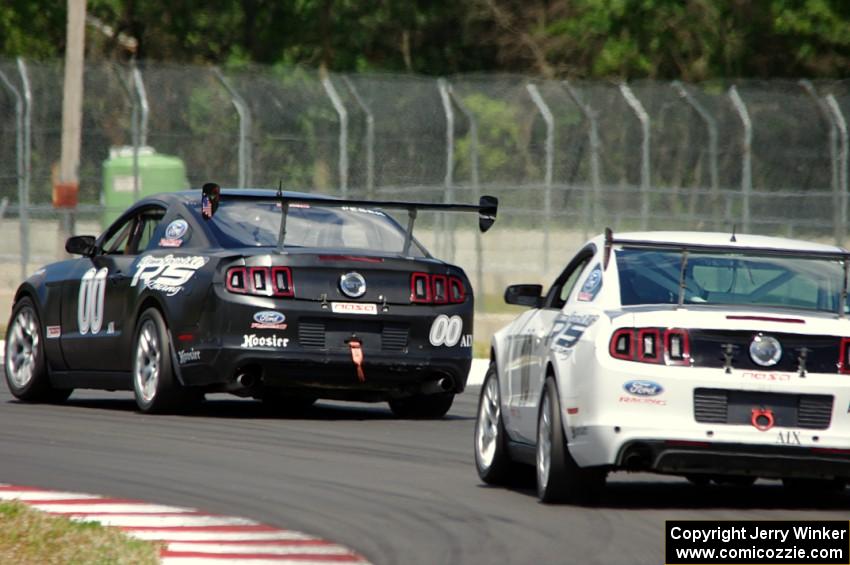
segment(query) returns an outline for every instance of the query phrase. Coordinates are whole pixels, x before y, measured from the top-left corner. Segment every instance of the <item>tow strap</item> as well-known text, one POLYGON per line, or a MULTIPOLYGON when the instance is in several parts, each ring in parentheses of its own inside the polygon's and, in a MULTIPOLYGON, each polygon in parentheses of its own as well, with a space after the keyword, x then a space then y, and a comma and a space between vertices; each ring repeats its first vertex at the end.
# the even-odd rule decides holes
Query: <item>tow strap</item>
POLYGON ((352 339, 348 343, 350 349, 352 360, 355 366, 357 377, 359 382, 364 383, 366 379, 362 364, 363 364, 364 356, 361 341, 352 339))

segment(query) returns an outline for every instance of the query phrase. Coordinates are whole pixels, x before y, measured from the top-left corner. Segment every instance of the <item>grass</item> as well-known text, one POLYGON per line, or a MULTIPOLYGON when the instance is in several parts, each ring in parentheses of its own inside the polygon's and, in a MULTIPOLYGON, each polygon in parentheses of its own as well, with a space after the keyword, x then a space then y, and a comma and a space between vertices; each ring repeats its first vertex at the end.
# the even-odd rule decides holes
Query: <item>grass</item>
POLYGON ((131 539, 117 529, 90 522, 75 522, 67 518, 49 515, 32 509, 20 502, 0 502, 0 563, 11 563, 23 565, 60 564, 72 563, 81 565, 88 564, 158 564, 158 546, 152 543, 131 539))

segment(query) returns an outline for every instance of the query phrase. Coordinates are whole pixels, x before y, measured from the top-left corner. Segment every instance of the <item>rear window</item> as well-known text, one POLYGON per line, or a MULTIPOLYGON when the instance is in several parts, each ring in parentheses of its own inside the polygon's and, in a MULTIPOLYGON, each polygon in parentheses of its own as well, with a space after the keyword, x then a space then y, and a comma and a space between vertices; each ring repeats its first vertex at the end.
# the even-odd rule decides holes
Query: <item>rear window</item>
MULTIPOLYGON (((287 217, 285 247, 298 247, 354 250, 390 253, 401 253, 404 247, 405 231, 392 217, 380 210, 356 207, 326 207, 294 203, 290 205, 287 217)), ((212 219, 208 222, 219 243, 226 248, 251 247, 276 247, 278 243, 281 215, 280 204, 273 200, 222 200, 220 206, 212 219)), ((410 255, 416 257, 426 256, 424 249, 415 241, 411 244, 410 255)))
MULTIPOLYGON (((766 306, 837 312, 844 275, 841 262, 836 260, 787 257, 769 257, 738 254, 712 254, 690 253, 685 270, 685 304, 712 304, 766 306)), ((681 252, 632 249, 624 249, 616 252, 621 292, 622 305, 661 304, 678 304, 682 256, 681 252)))

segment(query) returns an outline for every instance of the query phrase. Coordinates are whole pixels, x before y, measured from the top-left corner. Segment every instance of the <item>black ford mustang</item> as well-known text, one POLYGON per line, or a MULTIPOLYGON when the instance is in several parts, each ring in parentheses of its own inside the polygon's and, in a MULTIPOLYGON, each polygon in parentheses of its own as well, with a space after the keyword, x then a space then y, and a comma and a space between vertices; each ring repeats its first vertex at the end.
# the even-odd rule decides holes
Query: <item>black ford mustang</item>
POLYGON ((417 210, 478 211, 480 229, 485 232, 495 220, 497 199, 484 196, 478 205, 354 201, 272 190, 222 190, 210 183, 201 190, 163 194, 138 201, 99 237, 70 237, 65 249, 83 257, 49 264, 19 286, 6 336, 5 373, 12 394, 23 401, 65 401, 75 387, 133 391, 141 412, 173 411, 208 392, 225 392, 259 398, 285 408, 306 407, 318 398, 389 402, 394 414, 403 417, 441 417, 465 386, 472 354, 473 296, 468 278, 460 268, 437 260, 411 235, 417 210), (403 228, 385 209, 406 211, 408 224, 403 228))

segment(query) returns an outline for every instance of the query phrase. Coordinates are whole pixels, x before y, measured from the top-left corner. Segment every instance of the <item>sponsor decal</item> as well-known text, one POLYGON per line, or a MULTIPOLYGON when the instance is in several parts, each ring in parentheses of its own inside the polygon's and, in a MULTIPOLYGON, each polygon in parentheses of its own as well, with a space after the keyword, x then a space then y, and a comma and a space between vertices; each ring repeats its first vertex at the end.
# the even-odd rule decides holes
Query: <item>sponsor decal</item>
POLYGON ((776 444, 787 445, 801 445, 801 440, 799 432, 793 431, 779 431, 777 437, 776 444))
POLYGON ((469 348, 472 347, 473 343, 473 338, 472 334, 467 334, 463 336, 462 337, 460 343, 461 347, 465 348, 469 348))
POLYGON ((105 281, 109 270, 105 267, 100 269, 92 268, 86 271, 82 277, 78 297, 77 318, 79 333, 83 335, 90 333, 94 335, 98 334, 102 328, 106 285, 105 281))
POLYGON ((331 308, 333 313, 356 314, 377 315, 377 306, 373 303, 360 303, 338 302, 331 302, 331 308))
POLYGON ((162 257, 148 255, 141 258, 136 265, 136 271, 131 283, 131 287, 135 287, 140 283, 149 289, 160 291, 171 297, 183 290, 185 284, 190 280, 197 270, 207 262, 207 258, 199 256, 175 256, 170 254, 162 257))
POLYGON ((183 350, 178 351, 179 363, 184 364, 188 362, 196 361, 200 361, 200 351, 191 349, 187 351, 183 350))
POLYGON ((664 390, 662 386, 652 381, 640 380, 635 380, 624 383, 623 388, 629 394, 635 396, 648 397, 660 395, 664 390))
POLYGON ((662 399, 651 397, 637 397, 631 396, 621 395, 619 399, 619 403, 630 404, 652 405, 657 406, 667 406, 667 401, 662 399))
POLYGON ((253 321, 250 327, 253 329, 272 329, 283 330, 287 328, 287 324, 285 322, 285 315, 276 311, 258 311, 253 316, 253 321))
POLYGON ((444 345, 448 347, 454 347, 460 340, 463 329, 463 321, 461 317, 456 315, 450 317, 446 315, 439 315, 432 324, 429 336, 429 340, 432 345, 436 347, 444 345))
POLYGON ((247 335, 243 335, 243 341, 240 347, 249 349, 256 348, 269 348, 282 349, 288 347, 289 339, 275 335, 266 337, 253 334, 247 335))
POLYGON ((55 339, 61 337, 61 326, 46 326, 46 337, 49 339, 55 339))
POLYGON ((598 320, 598 315, 585 315, 572 313, 568 315, 560 315, 555 321, 548 337, 551 350, 562 358, 566 358, 572 353, 573 349, 585 331, 598 320))
POLYGON ((574 439, 587 435, 589 432, 588 426, 576 426, 574 427, 570 427, 571 436, 573 440, 574 439))
POLYGON ((170 239, 182 239, 188 230, 189 226, 186 220, 182 219, 176 219, 168 225, 165 231, 165 238, 170 239))
POLYGON ((159 246, 161 247, 174 248, 181 247, 183 243, 183 239, 170 239, 162 238, 159 242, 159 246))
POLYGON ((578 296, 578 301, 593 301, 601 288, 602 284, 602 271, 601 267, 598 263, 588 276, 580 290, 578 296))
POLYGON ((745 379, 758 381, 771 382, 781 382, 790 381, 792 376, 790 373, 757 372, 750 371, 741 372, 741 377, 745 379))

